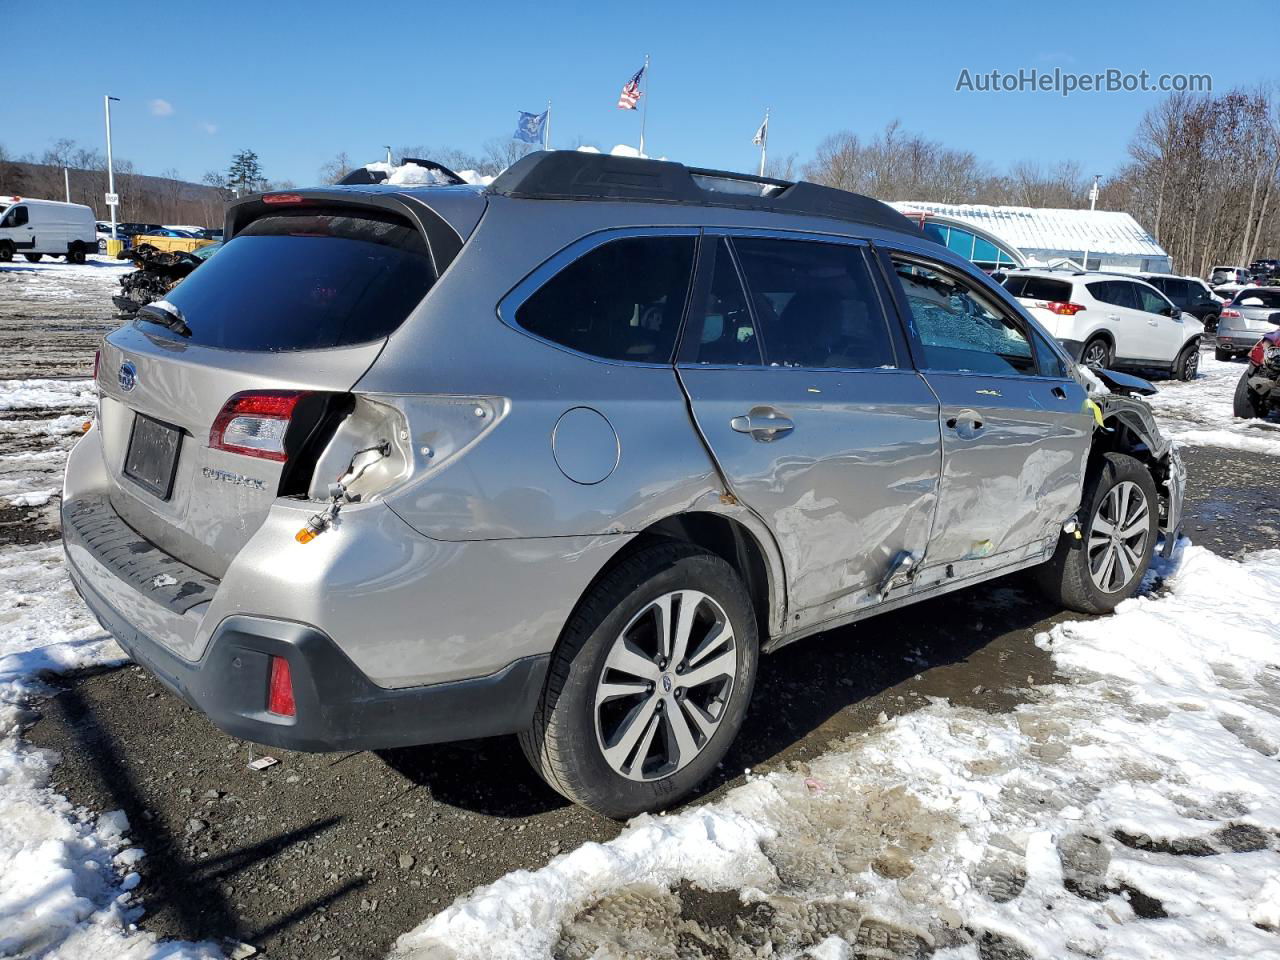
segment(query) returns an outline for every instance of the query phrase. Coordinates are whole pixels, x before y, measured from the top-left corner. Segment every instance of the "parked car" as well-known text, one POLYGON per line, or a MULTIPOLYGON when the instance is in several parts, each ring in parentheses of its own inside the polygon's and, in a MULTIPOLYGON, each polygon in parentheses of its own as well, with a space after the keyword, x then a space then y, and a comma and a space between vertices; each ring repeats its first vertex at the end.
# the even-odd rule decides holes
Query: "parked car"
POLYGON ((44 255, 65 257, 69 263, 85 263, 86 255, 97 250, 97 239, 93 211, 86 205, 34 199, 24 199, 9 206, 0 218, 0 262, 9 262, 19 252, 30 262, 38 262, 44 255))
POLYGON ((1220 360, 1228 360, 1248 353, 1258 341, 1260 336, 1273 330, 1276 324, 1280 322, 1280 287, 1247 287, 1240 290, 1229 303, 1224 304, 1215 338, 1215 357, 1220 360))
POLYGON ((206 239, 222 241, 224 232, 222 228, 202 228, 197 234, 206 239))
POLYGON ((1244 267, 1232 266, 1214 266, 1209 273, 1208 281, 1214 289, 1226 284, 1237 284, 1246 285, 1253 282, 1250 271, 1244 267))
POLYGON ((61 511, 70 574, 87 603, 139 664, 233 735, 299 750, 369 749, 516 733, 529 760, 557 791, 617 818, 677 803, 716 767, 740 729, 762 653, 870 615, 1033 567, 1050 596, 1073 610, 1104 613, 1137 590, 1162 530, 1170 546, 1180 525, 1185 471, 1147 406, 1126 392, 1151 385, 1104 370, 1113 390, 1091 394, 1087 377, 1028 312, 983 273, 879 201, 808 183, 789 184, 641 159, 552 150, 524 157, 488 186, 324 187, 244 198, 230 206, 226 246, 175 288, 104 339, 98 370, 99 411, 69 456, 61 511))
POLYGON ((1181 380, 1194 379, 1198 370, 1200 341, 1205 328, 1199 320, 1183 312, 1158 290, 1143 280, 1110 273, 1023 269, 1010 271, 1003 285, 1074 357, 1089 366, 1162 370, 1181 380))
POLYGON ((1250 273, 1253 281, 1265 285, 1271 280, 1280 274, 1280 261, 1270 258, 1264 258, 1253 261, 1250 265, 1250 273))
POLYGON ((1208 286, 1202 280, 1169 274, 1151 273, 1139 273, 1136 277, 1150 284, 1162 293, 1179 309, 1194 316, 1201 321, 1205 333, 1211 333, 1215 330, 1223 301, 1214 295, 1208 286))
POLYGON ((1280 327, 1265 333, 1248 354, 1249 364, 1239 379, 1233 400, 1233 414, 1239 418, 1261 418, 1280 411, 1280 327))

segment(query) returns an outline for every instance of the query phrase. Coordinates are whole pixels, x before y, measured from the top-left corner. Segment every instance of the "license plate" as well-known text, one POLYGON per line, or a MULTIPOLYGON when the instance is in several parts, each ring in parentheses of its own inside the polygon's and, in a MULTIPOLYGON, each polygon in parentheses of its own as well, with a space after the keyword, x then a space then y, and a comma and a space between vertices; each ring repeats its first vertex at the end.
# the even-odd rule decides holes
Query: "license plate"
POLYGON ((135 418, 124 466, 124 475, 159 498, 166 500, 171 496, 177 464, 179 448, 182 434, 180 429, 137 413, 135 418))

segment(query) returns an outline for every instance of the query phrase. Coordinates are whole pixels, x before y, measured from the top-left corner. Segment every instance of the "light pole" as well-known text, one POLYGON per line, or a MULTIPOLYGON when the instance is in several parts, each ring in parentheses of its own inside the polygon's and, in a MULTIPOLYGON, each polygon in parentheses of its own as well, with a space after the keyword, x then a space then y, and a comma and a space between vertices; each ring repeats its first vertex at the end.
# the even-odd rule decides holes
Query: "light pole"
POLYGON ((104 95, 108 175, 108 202, 111 212, 111 237, 113 241, 117 240, 117 205, 118 199, 115 194, 114 185, 111 128, 111 119, 110 102, 114 101, 119 102, 119 98, 104 95))
MULTIPOLYGON (((1099 194, 1099 185, 1100 175, 1094 175, 1093 182, 1089 193, 1090 205, 1090 212, 1094 212, 1096 208, 1096 204, 1099 194)), ((1089 249, 1087 245, 1084 254, 1082 266, 1084 270, 1088 271, 1088 263, 1089 249)), ((1089 235, 1086 230, 1086 237, 1089 235)))
POLYGON ((389 166, 393 166, 392 153, 392 148, 388 145, 384 145, 384 149, 386 150, 386 161, 389 166))

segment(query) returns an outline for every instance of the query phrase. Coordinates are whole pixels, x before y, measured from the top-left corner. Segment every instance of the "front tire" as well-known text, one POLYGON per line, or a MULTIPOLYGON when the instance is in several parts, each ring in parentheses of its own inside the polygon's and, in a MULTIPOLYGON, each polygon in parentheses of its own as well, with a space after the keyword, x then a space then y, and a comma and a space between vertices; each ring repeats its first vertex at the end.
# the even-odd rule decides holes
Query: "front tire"
POLYGON ((1092 465, 1086 480, 1080 513, 1082 539, 1063 535, 1052 559, 1039 568, 1038 577, 1046 595, 1072 611, 1094 614, 1108 613, 1136 592, 1149 565, 1158 535, 1158 498, 1154 480, 1144 464, 1129 455, 1108 452, 1092 465))
POLYGON ((1186 345, 1175 361, 1173 368, 1173 374, 1176 379, 1183 381, 1190 381, 1195 379, 1198 373, 1199 359, 1200 352, 1198 339, 1186 345))
POLYGON ((14 254, 14 248, 12 243, 8 241, 0 242, 0 262, 8 262, 12 261, 14 254))
POLYGON ((528 761, 551 786, 567 798, 607 817, 620 818, 669 807, 687 795, 716 767, 739 732, 752 693, 759 656, 755 615, 747 590, 733 568, 721 558, 684 543, 671 542, 645 547, 617 565, 592 586, 569 620, 551 662, 544 691, 530 728, 519 737, 528 761))
POLYGON ((1249 387, 1248 382, 1249 378, 1256 370, 1251 363, 1239 379, 1233 398, 1233 413, 1236 418, 1250 419, 1261 418, 1265 412, 1261 400, 1249 387))

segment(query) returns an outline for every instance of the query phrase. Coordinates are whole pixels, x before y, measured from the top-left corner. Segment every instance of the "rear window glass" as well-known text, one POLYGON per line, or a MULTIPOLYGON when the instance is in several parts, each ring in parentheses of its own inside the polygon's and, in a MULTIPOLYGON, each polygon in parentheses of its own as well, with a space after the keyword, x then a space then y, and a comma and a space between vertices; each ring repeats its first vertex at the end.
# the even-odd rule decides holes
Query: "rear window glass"
MULTIPOLYGON (((358 215, 333 209, 264 216, 250 224, 168 294, 166 299, 182 311, 192 343, 227 349, 270 352, 323 349, 364 343, 386 337, 400 325, 433 285, 435 275, 424 239, 404 218, 363 211, 358 215)), ((148 331, 165 329, 147 324, 148 331)))
POLYGON ((533 334, 582 353, 606 359, 643 363, 669 363, 687 299, 693 262, 695 238, 691 236, 671 237, 654 236, 624 238, 605 243, 569 264, 516 309, 515 322, 533 334))
POLYGON ((1060 280, 1033 276, 1022 276, 1014 275, 1008 277, 1004 285, 1009 294, 1016 297, 1054 302, 1069 302, 1071 298, 1071 283, 1060 280))
POLYGON ((1236 294, 1234 302, 1235 306, 1252 307, 1262 307, 1272 309, 1280 309, 1280 290, 1250 288, 1242 290, 1236 294), (1253 301, 1262 301, 1259 303, 1253 301))

